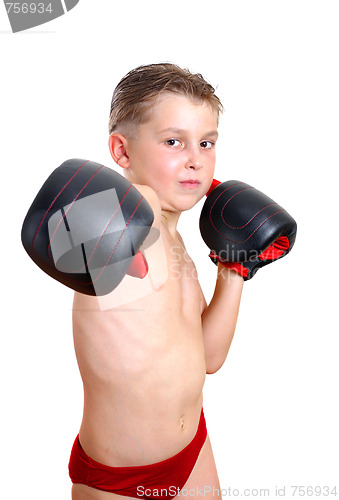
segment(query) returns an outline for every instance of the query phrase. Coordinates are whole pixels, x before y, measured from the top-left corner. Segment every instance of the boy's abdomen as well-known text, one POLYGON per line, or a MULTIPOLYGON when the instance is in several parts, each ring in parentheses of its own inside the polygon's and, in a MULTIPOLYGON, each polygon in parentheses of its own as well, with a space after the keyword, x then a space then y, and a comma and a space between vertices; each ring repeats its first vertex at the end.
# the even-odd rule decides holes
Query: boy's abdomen
POLYGON ((74 337, 77 357, 84 384, 84 414, 80 432, 80 441, 87 455, 98 462, 111 466, 126 466, 143 465, 165 460, 182 450, 193 438, 197 429, 202 405, 202 392, 206 371, 200 318, 186 320, 178 314, 175 321, 164 323, 158 318, 148 326, 143 319, 134 317, 133 328, 129 327, 122 315, 106 312, 103 321, 95 320, 91 329, 90 321, 86 321, 81 325, 74 324, 74 337))

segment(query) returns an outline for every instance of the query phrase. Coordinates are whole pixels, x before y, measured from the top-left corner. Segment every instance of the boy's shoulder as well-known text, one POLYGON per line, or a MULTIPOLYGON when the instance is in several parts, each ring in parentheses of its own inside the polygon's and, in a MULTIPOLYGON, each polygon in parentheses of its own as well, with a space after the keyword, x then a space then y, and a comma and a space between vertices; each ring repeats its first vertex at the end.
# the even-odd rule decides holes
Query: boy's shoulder
POLYGON ((141 184, 132 184, 139 191, 149 204, 153 211, 154 215, 154 220, 152 226, 159 229, 161 221, 161 207, 159 198, 157 194, 154 189, 147 185, 141 184))

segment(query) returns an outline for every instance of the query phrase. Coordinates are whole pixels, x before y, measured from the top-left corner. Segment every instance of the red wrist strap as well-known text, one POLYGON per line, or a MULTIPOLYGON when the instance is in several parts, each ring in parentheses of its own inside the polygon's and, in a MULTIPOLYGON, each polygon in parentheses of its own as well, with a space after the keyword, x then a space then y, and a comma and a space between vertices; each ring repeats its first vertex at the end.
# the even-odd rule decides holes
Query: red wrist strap
POLYGON ((221 260, 218 256, 218 255, 213 252, 212 251, 209 255, 210 258, 215 259, 223 265, 223 266, 236 272, 240 275, 245 278, 248 276, 249 270, 241 264, 239 263, 234 263, 221 260))

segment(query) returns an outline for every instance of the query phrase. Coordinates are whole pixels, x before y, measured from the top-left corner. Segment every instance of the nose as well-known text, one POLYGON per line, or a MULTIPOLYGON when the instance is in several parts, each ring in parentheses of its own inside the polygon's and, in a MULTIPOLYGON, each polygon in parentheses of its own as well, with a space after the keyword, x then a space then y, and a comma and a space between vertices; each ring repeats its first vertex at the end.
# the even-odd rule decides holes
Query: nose
POLYGON ((188 152, 185 168, 195 170, 199 170, 203 167, 202 163, 201 158, 199 150, 195 149, 196 148, 191 148, 188 152))

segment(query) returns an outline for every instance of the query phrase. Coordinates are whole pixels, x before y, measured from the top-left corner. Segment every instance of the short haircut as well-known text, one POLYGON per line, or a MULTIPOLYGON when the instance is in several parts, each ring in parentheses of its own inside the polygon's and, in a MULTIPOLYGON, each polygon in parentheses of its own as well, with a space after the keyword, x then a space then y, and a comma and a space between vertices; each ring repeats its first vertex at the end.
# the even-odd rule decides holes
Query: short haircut
POLYGON ((153 104, 157 97, 164 93, 173 93, 183 95, 195 102, 209 104, 219 118, 219 113, 223 111, 222 103, 215 93, 215 89, 205 80, 201 74, 193 74, 187 69, 183 69, 174 64, 168 63, 161 63, 157 64, 144 65, 130 71, 118 84, 114 91, 111 104, 109 123, 109 133, 119 131, 125 134, 137 125, 148 122, 153 104))

